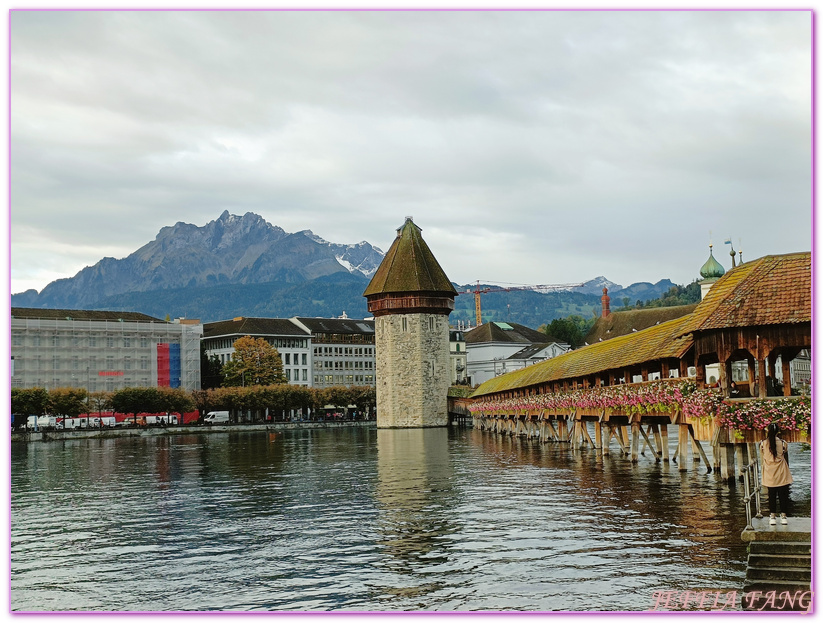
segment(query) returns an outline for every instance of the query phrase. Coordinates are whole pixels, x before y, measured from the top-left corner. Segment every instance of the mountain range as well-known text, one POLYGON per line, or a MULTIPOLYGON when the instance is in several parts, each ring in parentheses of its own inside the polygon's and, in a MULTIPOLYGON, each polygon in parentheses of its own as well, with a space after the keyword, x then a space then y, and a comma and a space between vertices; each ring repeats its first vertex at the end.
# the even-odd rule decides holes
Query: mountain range
MULTIPOLYGON (((107 257, 73 276, 50 283, 40 292, 30 290, 10 296, 12 307, 38 307, 56 309, 96 309, 137 311, 161 318, 165 316, 199 318, 205 322, 240 316, 290 317, 295 315, 333 317, 346 312, 349 317, 365 317, 368 312, 362 293, 383 258, 384 252, 366 241, 348 245, 328 242, 308 230, 289 233, 251 212, 239 217, 226 211, 218 218, 201 227, 181 222, 161 229, 154 240, 122 259, 107 257)), ((668 278, 655 283, 637 283, 624 288, 600 276, 579 287, 562 292, 517 291, 483 295, 484 320, 509 320, 533 327, 576 312, 587 317, 599 311, 602 288, 608 286, 613 308, 626 301, 647 300, 658 297, 674 285, 668 278)), ((458 296, 450 322, 474 322, 474 296, 458 296)), ((475 286, 455 286, 463 294, 475 286)))

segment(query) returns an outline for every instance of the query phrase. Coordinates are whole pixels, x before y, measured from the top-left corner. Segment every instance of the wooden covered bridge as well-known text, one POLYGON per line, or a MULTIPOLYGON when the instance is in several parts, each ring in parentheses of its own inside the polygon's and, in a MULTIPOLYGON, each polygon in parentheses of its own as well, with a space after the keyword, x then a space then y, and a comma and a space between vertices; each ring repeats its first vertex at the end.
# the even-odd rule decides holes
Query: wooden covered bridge
POLYGON ((471 397, 472 425, 482 430, 549 441, 569 442, 574 449, 588 444, 605 455, 615 449, 636 461, 648 446, 657 461, 679 460, 680 470, 688 470, 690 448, 692 459, 720 469, 722 477, 732 481, 738 468, 756 457, 754 445, 770 421, 777 421, 788 441, 810 441, 811 404, 808 396, 791 396, 790 363, 803 349, 811 349, 811 253, 767 256, 735 267, 716 281, 700 304, 681 317, 590 345, 527 368, 496 377, 480 385, 471 397), (732 396, 731 372, 734 361, 744 361, 749 380, 741 384, 745 398, 732 396), (719 383, 710 388, 705 379, 706 365, 719 365, 719 383), (669 453, 668 426, 677 426, 677 443, 673 454, 669 453), (783 396, 773 396, 776 379, 782 379, 783 396), (711 464, 701 442, 713 445, 713 460, 711 464))

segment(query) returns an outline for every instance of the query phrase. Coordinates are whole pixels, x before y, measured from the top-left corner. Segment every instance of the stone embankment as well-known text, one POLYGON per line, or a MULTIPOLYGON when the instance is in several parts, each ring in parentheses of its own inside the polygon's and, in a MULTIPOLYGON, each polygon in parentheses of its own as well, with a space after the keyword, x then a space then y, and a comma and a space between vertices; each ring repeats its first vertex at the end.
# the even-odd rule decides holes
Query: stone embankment
POLYGON ((97 429, 60 430, 56 429, 34 432, 12 432, 11 442, 25 442, 78 439, 163 436, 174 435, 224 433, 229 432, 267 431, 340 428, 351 427, 372 428, 376 426, 376 421, 348 421, 340 422, 330 421, 276 422, 255 424, 207 425, 191 425, 160 427, 120 427, 97 429))

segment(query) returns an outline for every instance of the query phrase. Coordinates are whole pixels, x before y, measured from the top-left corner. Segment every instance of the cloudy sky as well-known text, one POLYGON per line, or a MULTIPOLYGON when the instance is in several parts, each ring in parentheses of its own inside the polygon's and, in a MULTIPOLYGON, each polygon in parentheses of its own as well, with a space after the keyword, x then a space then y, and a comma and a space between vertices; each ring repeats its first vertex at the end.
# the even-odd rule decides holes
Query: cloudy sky
POLYGON ((602 275, 622 285, 665 278, 688 284, 707 258, 710 237, 717 257, 728 268, 728 236, 747 258, 811 249, 811 12, 760 11, 547 11, 365 12, 15 11, 11 12, 11 292, 41 288, 56 278, 71 276, 105 256, 124 257, 155 237, 160 228, 181 221, 203 226, 226 210, 239 215, 252 211, 290 232, 308 229, 334 243, 368 241, 386 251, 405 216, 412 216, 451 280, 539 284, 581 281, 602 275))

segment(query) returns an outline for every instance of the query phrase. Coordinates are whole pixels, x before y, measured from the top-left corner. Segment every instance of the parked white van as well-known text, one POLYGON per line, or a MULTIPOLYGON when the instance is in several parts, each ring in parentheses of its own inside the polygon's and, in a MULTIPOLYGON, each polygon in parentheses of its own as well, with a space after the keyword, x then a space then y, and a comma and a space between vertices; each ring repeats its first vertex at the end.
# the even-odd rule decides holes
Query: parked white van
POLYGON ((39 416, 30 415, 27 419, 26 428, 29 430, 54 428, 56 425, 56 417, 47 415, 39 416))
POLYGON ((206 414, 204 421, 205 424, 223 424, 229 422, 229 411, 213 411, 206 414))

